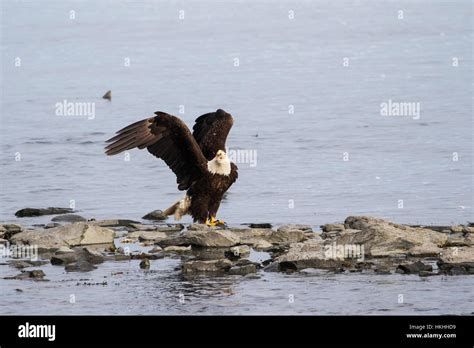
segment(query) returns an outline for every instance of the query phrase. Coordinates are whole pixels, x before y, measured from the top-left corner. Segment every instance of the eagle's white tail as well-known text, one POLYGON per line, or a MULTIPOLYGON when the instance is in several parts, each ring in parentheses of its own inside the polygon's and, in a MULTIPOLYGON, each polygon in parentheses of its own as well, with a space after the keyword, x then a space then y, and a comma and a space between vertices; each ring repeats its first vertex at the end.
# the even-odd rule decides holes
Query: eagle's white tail
POLYGON ((177 202, 170 207, 165 210, 164 214, 168 216, 170 215, 174 215, 175 220, 179 221, 183 215, 187 214, 190 206, 191 204, 191 199, 192 198, 187 195, 185 195, 183 199, 177 202))

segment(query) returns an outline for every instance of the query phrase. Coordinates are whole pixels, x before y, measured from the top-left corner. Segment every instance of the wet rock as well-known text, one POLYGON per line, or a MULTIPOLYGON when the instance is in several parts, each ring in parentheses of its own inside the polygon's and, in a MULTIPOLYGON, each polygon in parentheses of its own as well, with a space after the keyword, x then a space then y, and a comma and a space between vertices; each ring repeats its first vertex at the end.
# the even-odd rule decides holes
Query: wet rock
POLYGON ((90 248, 80 248, 75 250, 67 251, 64 247, 62 250, 58 250, 50 259, 51 264, 56 265, 67 265, 75 263, 92 264, 99 264, 105 261, 105 259, 103 255, 97 251, 90 248))
POLYGON ((164 252, 171 253, 184 253, 189 252, 192 250, 191 246, 186 246, 188 247, 182 246, 168 246, 163 249, 164 252))
POLYGON ((143 219, 152 220, 165 220, 169 217, 162 212, 164 211, 159 210, 155 210, 151 212, 142 217, 143 219))
POLYGON ((182 268, 182 272, 185 274, 212 273, 216 273, 227 272, 232 266, 232 262, 226 259, 221 259, 219 260, 209 260, 205 261, 199 260, 193 260, 183 263, 182 268))
POLYGON ((458 233, 453 233, 449 234, 446 242, 443 247, 455 247, 472 246, 474 243, 473 237, 471 237, 471 234, 460 232, 456 232, 458 233))
POLYGON ((53 228, 58 227, 62 225, 60 223, 52 222, 50 223, 49 223, 45 225, 44 224, 44 229, 45 229, 53 228))
POLYGON ((99 252, 89 247, 85 247, 78 251, 79 254, 84 257, 84 259, 88 262, 92 264, 99 264, 104 262, 105 260, 103 255, 99 252))
POLYGON ((466 233, 474 233, 474 226, 464 226, 463 228, 463 232, 466 233))
POLYGON ((140 262, 139 267, 142 269, 149 269, 150 267, 150 261, 146 258, 144 259, 140 262))
POLYGON ((149 249, 149 253, 156 253, 161 252, 164 250, 161 248, 162 247, 156 246, 150 250, 149 249))
MULTIPOLYGON (((282 229, 281 227, 276 231, 274 231, 265 239, 269 242, 273 244, 291 243, 305 241, 307 238, 303 229, 282 229)), ((290 224, 286 226, 291 226, 290 224)))
POLYGON ((345 221, 345 225, 346 229, 351 229, 360 230, 360 232, 354 233, 346 233, 346 230, 341 232, 335 239, 337 244, 355 244, 364 245, 366 255, 372 257, 387 257, 398 254, 407 254, 414 250, 419 254, 435 254, 441 252, 441 248, 447 240, 447 235, 430 229, 422 228, 416 228, 392 223, 385 220, 362 216, 350 216, 345 221))
POLYGON ((50 261, 52 265, 65 265, 77 262, 78 260, 77 254, 73 252, 71 253, 66 253, 55 255, 51 257, 50 261))
POLYGON ((56 216, 51 219, 51 221, 56 222, 76 222, 87 221, 85 218, 79 215, 73 214, 66 214, 62 215, 56 216))
POLYGON ((163 232, 151 231, 136 231, 128 234, 127 237, 133 239, 137 238, 138 240, 142 242, 147 241, 155 241, 162 240, 168 238, 167 234, 163 232))
POLYGON ((467 263, 474 262, 474 248, 470 247, 451 247, 443 250, 440 257, 440 263, 448 264, 451 263, 455 264, 462 263, 467 263))
POLYGON ((296 230, 304 232, 313 232, 312 228, 310 225, 296 224, 285 224, 287 225, 283 225, 278 228, 277 231, 283 233, 296 230))
POLYGON ((0 238, 2 238, 8 240, 14 235, 23 231, 24 229, 21 225, 15 224, 4 224, 0 225, 0 238))
POLYGON ((145 259, 154 260, 163 258, 165 256, 161 253, 157 253, 151 254, 145 253, 142 253, 138 254, 133 254, 131 255, 131 259, 136 259, 143 260, 145 259))
POLYGON ((295 243, 291 244, 289 250, 285 253, 277 257, 276 260, 278 262, 280 270, 297 270, 306 268, 337 269, 343 267, 352 267, 354 263, 358 261, 357 257, 349 258, 340 257, 337 253, 334 253, 331 245, 325 245, 322 239, 310 239, 304 242, 295 243))
POLYGON ((261 241, 257 241, 254 243, 253 244, 254 249, 258 251, 265 251, 269 250, 273 248, 273 245, 269 242, 265 240, 259 240, 261 241))
POLYGON ((417 262, 409 264, 403 264, 398 266, 396 270, 397 273, 406 274, 417 274, 421 272, 422 271, 426 271, 431 272, 433 269, 431 265, 426 265, 422 262, 421 261, 417 261, 417 262))
POLYGON ((272 227, 273 226, 269 223, 250 223, 249 226, 250 228, 254 228, 271 229, 272 227))
POLYGON ((228 248, 211 248, 193 247, 192 250, 192 255, 194 255, 196 259, 203 260, 213 260, 222 259, 226 258, 226 253, 230 252, 228 248))
POLYGON ((107 256, 105 258, 106 260, 119 261, 127 261, 131 260, 131 255, 129 254, 117 254, 119 255, 107 256))
POLYGON ((65 254, 70 253, 75 253, 73 252, 75 251, 70 248, 66 246, 64 246, 60 247, 57 251, 56 249, 55 255, 65 254))
POLYGON ((114 240, 114 232, 113 230, 91 224, 87 222, 79 222, 59 227, 48 229, 32 230, 20 232, 11 238, 11 242, 15 244, 21 244, 36 245, 40 248, 45 249, 57 249, 63 246, 77 246, 99 244, 112 244, 114 240))
POLYGON ((420 277, 424 277, 433 276, 439 275, 439 273, 435 273, 430 271, 420 271, 419 274, 420 277))
POLYGON ((253 273, 256 273, 257 269, 255 265, 251 263, 249 264, 244 265, 238 266, 240 265, 232 266, 229 270, 229 274, 232 275, 245 275, 253 273))
POLYGON ((88 221, 89 224, 98 226, 103 227, 133 227, 134 224, 141 224, 137 221, 124 219, 112 219, 108 220, 88 221))
POLYGON ((47 208, 26 208, 19 210, 15 213, 15 216, 20 217, 33 217, 47 215, 55 215, 59 214, 74 213, 73 209, 67 208, 49 207, 47 208))
POLYGON ((79 260, 77 262, 65 265, 65 270, 68 272, 89 272, 94 270, 98 268, 85 260, 79 260))
POLYGON ((193 245, 203 247, 230 247, 239 244, 240 240, 238 236, 229 230, 216 230, 212 229, 207 231, 201 231, 189 230, 181 233, 177 236, 159 241, 156 243, 162 247, 174 245, 182 246, 193 245))
POLYGON ((344 224, 326 224, 321 226, 322 231, 324 232, 341 231, 345 229, 345 228, 344 224))
POLYGON ((47 264, 48 262, 49 261, 39 260, 9 260, 7 263, 11 266, 17 268, 17 269, 21 269, 29 267, 35 267, 47 264))
POLYGON ((161 232, 168 233, 172 233, 181 231, 186 227, 182 224, 169 224, 165 226, 156 226, 156 231, 161 232))
MULTIPOLYGON (((208 231, 212 229, 213 228, 211 228, 205 224, 192 223, 187 229, 189 231, 208 231)), ((218 228, 217 226, 216 228, 218 228)))
POLYGON ((40 281, 43 280, 44 282, 45 273, 41 270, 33 270, 29 271, 23 271, 18 275, 11 277, 5 277, 2 279, 13 279, 20 280, 24 279, 40 281))

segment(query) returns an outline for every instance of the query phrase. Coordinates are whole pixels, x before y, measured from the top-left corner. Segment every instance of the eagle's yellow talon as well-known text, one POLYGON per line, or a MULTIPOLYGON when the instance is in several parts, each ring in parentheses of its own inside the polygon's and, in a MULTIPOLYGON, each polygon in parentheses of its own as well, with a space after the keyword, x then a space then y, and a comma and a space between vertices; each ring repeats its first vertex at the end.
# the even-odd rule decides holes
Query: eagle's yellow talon
POLYGON ((213 226, 220 225, 225 225, 225 222, 222 220, 215 219, 215 217, 211 217, 211 223, 215 225, 213 226))
POLYGON ((217 226, 216 225, 216 220, 212 217, 211 216, 211 220, 207 219, 206 220, 205 224, 211 227, 217 226))

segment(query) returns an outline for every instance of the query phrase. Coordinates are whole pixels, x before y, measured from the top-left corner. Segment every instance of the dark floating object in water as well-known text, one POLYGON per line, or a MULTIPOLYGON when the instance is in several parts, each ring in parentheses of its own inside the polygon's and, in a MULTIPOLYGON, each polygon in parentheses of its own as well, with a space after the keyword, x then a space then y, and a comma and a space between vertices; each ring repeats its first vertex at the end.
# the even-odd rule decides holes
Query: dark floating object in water
POLYGON ((58 222, 58 221, 63 222, 72 222, 87 221, 85 218, 79 215, 73 214, 64 214, 66 215, 61 215, 53 217, 51 221, 58 222))
POLYGON ((250 223, 250 228, 268 228, 266 229, 272 228, 272 225, 269 223, 250 223))
POLYGON ((54 215, 59 214, 74 213, 73 209, 69 208, 47 207, 49 208, 39 208, 41 209, 33 208, 25 208, 18 211, 15 214, 16 217, 29 217, 47 215, 54 215))
POLYGON ((112 98, 111 90, 110 90, 106 92, 102 98, 104 99, 111 100, 112 98))

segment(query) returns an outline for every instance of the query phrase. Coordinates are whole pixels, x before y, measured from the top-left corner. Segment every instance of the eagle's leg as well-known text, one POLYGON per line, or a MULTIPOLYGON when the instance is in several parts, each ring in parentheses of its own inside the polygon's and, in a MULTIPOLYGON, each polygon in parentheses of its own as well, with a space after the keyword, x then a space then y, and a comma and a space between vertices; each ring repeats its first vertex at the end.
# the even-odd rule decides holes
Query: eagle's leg
POLYGON ((215 221, 213 217, 211 217, 211 219, 206 218, 208 219, 206 219, 205 224, 211 227, 213 227, 217 225, 216 220, 215 221))
POLYGON ((213 223, 215 227, 215 225, 225 225, 225 221, 216 219, 215 218, 214 216, 211 216, 211 223, 213 223))

